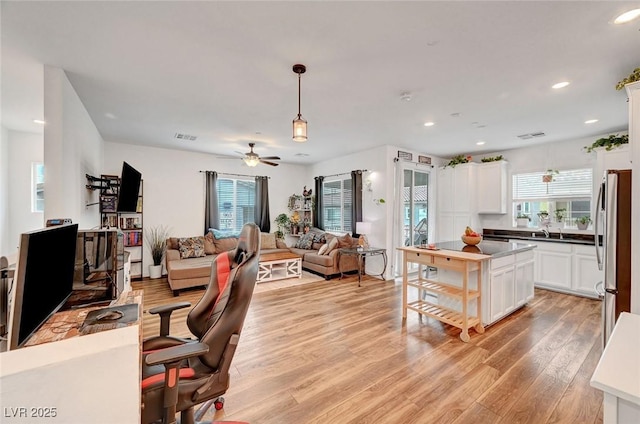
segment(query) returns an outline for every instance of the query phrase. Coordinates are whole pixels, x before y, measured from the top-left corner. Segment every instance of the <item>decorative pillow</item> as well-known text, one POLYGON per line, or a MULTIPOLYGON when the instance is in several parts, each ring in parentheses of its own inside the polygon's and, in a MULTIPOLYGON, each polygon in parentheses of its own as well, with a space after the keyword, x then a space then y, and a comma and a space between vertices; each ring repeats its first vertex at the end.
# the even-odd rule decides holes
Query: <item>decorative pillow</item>
POLYGON ((228 238, 220 239, 214 238, 214 241, 216 253, 220 253, 229 251, 236 248, 238 243, 238 238, 228 238))
POLYGON ((205 252, 207 255, 211 255, 216 253, 216 249, 214 239, 212 232, 208 232, 204 237, 204 248, 205 252))
POLYGON ((324 255, 328 255, 334 250, 337 248, 339 243, 338 238, 334 237, 326 244, 327 248, 323 254, 324 255))
POLYGON ((275 249, 277 248, 275 234, 273 233, 261 233, 260 238, 261 236, 261 250, 264 249, 275 249))
POLYGON ((179 248, 179 238, 174 237, 170 237, 167 242, 167 248, 172 249, 178 250, 179 248))
POLYGON ((329 246, 329 244, 323 244, 318 251, 318 255, 325 255, 325 253, 327 250, 329 246))
POLYGON ((288 247, 284 240, 280 239, 276 239, 276 248, 279 249, 287 249, 288 247))
POLYGON ((210 230, 213 234, 214 237, 219 240, 229 238, 239 238, 239 233, 234 230, 230 229, 226 229, 218 230, 220 229, 211 228, 210 230))
POLYGON ((310 232, 314 237, 313 242, 316 243, 325 243, 326 241, 326 236, 324 232, 320 233, 314 232, 310 232))
POLYGON ((179 238, 178 242, 179 246, 180 256, 182 259, 198 257, 202 257, 206 256, 204 245, 204 239, 203 235, 198 237, 179 238))
POLYGON ((337 236, 338 242, 338 247, 342 248, 347 247, 352 247, 353 243, 354 243, 352 238, 350 234, 348 233, 342 236, 338 237, 337 236))
POLYGON ((297 248, 310 250, 312 248, 313 240, 313 234, 311 233, 306 233, 308 234, 303 234, 298 241, 295 246, 297 248))

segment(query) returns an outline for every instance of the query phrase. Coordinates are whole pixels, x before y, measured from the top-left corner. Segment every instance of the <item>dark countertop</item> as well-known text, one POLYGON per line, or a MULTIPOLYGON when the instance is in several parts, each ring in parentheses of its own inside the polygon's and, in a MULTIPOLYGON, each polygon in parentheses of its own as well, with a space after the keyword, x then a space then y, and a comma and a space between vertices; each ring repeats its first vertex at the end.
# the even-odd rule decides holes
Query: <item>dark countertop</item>
POLYGON ((452 241, 436 243, 435 246, 442 250, 460 251, 468 253, 476 253, 489 255, 493 258, 496 258, 526 251, 535 248, 535 244, 487 240, 484 240, 475 246, 467 245, 461 241, 452 241))
POLYGON ((587 245, 595 245, 593 234, 569 233, 562 233, 562 239, 560 239, 560 232, 551 232, 549 237, 546 237, 539 229, 515 230, 487 229, 483 229, 483 238, 486 240, 495 240, 506 241, 509 239, 523 240, 529 242, 550 242, 574 244, 587 245), (536 234, 536 236, 532 238, 532 234, 536 234))

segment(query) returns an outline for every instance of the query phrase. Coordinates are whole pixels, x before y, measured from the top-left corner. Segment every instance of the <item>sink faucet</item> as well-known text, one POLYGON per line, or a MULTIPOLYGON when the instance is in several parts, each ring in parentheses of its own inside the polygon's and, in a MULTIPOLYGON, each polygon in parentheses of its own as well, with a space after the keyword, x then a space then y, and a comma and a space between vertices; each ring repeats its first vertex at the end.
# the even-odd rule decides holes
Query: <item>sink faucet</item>
POLYGON ((545 238, 549 238, 550 235, 548 229, 544 227, 540 229, 542 230, 541 231, 545 234, 545 238))
POLYGON ((563 236, 562 229, 559 225, 558 227, 559 235, 559 239, 562 240, 563 240, 563 236))

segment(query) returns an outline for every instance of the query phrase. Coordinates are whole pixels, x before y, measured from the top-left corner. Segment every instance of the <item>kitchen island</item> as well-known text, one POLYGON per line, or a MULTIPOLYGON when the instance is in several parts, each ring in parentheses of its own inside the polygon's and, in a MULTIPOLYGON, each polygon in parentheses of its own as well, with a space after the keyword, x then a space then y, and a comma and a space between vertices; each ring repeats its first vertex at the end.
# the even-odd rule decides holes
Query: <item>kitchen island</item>
POLYGON ((432 317, 462 329, 460 337, 464 342, 469 340, 468 329, 473 327, 482 334, 485 326, 490 325, 510 314, 533 298, 533 273, 534 267, 533 254, 534 244, 493 241, 484 241, 476 246, 466 245, 460 241, 436 243, 435 249, 415 247, 402 247, 397 249, 403 252, 403 318, 407 317, 407 310, 412 310, 424 315, 432 317), (418 288, 418 300, 408 300, 408 287, 418 288), (416 274, 409 275, 409 263, 418 263, 418 270, 416 274))

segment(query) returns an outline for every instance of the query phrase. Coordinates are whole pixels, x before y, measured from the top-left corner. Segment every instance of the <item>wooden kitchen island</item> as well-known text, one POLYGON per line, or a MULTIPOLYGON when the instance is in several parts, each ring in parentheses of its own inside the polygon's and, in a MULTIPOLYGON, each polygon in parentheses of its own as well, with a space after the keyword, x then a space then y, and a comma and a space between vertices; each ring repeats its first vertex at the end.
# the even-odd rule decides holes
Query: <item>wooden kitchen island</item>
POLYGON ((411 310, 436 319, 461 329, 460 339, 466 343, 470 340, 468 329, 473 326, 478 333, 484 333, 484 328, 481 321, 482 301, 481 303, 482 289, 481 279, 483 261, 489 260, 490 256, 474 253, 458 252, 450 250, 434 250, 416 247, 403 247, 397 248, 403 252, 403 319, 407 318, 407 310, 411 310), (458 286, 453 282, 438 281, 424 277, 425 267, 432 267, 440 269, 445 269, 460 273, 462 278, 462 285, 458 286), (460 302, 461 310, 456 310, 440 303, 436 304, 426 300, 425 292, 450 298, 460 302), (419 295, 418 299, 410 302, 408 300, 408 286, 417 287, 419 295), (419 264, 418 272, 414 278, 409 278, 409 262, 419 264), (475 270, 477 281, 473 290, 469 288, 469 275, 475 270), (475 315, 470 315, 469 304, 472 300, 475 304, 475 315))
POLYGON ((415 247, 401 247, 397 249, 403 252, 403 319, 406 319, 408 310, 431 317, 461 329, 460 339, 466 342, 470 339, 468 331, 473 326, 478 333, 483 333, 485 326, 490 325, 513 312, 533 298, 533 245, 522 243, 484 241, 476 246, 468 246, 460 241, 437 243, 435 249, 415 247), (408 300, 408 291, 410 287, 418 288, 418 299, 408 300), (409 267, 410 262, 418 265, 418 272, 411 273, 409 267), (437 273, 429 271, 437 268, 437 273))

